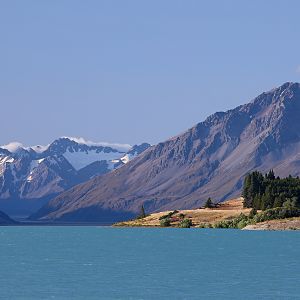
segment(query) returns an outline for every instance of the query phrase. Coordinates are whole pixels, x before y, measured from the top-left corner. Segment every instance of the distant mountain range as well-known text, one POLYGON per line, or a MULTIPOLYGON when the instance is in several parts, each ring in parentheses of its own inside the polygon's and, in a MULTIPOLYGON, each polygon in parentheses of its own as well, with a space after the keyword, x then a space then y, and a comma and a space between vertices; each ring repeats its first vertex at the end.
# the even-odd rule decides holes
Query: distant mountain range
MULTIPOLYGON (((62 221, 108 221, 112 222, 133 217, 139 212, 142 203, 148 213, 162 210, 195 208, 201 206, 207 198, 211 197, 217 201, 222 201, 240 194, 244 176, 250 171, 257 169, 263 172, 273 168, 277 174, 282 176, 293 175, 300 175, 300 83, 286 83, 281 86, 270 91, 263 93, 249 103, 225 112, 217 112, 184 133, 149 148, 125 165, 105 175, 95 177, 62 193, 39 210, 36 214, 32 215, 32 219, 62 221)), ((31 189, 23 187, 22 191, 31 191, 31 189)))
POLYGON ((13 215, 19 214, 24 215, 31 213, 38 209, 50 199, 75 185, 88 180, 96 176, 107 173, 123 165, 149 147, 150 145, 145 143, 140 145, 131 146, 127 145, 115 145, 87 142, 82 139, 64 137, 56 140, 48 146, 42 146, 24 147, 18 143, 13 143, 0 147, 0 208, 13 215))

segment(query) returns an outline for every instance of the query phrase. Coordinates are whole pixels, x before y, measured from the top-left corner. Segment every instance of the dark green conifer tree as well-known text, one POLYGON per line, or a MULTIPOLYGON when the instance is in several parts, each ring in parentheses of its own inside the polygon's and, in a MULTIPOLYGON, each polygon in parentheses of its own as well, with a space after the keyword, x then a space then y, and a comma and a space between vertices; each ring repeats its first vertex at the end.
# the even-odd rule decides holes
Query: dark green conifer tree
POLYGON ((209 197, 205 203, 204 206, 206 208, 213 208, 214 206, 212 199, 209 197))
POLYGON ((145 218, 146 216, 144 205, 142 205, 140 210, 140 214, 139 214, 138 218, 145 218))

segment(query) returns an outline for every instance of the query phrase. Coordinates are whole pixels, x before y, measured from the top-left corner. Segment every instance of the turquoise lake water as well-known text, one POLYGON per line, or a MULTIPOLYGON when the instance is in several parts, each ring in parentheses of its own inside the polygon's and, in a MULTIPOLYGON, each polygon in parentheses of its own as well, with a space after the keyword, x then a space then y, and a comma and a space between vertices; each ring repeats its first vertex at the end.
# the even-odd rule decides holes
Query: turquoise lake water
POLYGON ((128 228, 90 227, 0 227, 0 299, 209 299, 300 299, 300 232, 267 232, 207 229, 162 229, 128 228))

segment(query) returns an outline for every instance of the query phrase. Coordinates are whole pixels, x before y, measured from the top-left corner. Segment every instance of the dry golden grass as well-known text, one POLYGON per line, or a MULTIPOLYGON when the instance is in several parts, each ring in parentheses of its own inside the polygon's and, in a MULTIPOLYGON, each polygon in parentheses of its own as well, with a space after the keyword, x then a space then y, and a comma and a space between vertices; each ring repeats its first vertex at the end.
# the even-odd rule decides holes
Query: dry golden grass
MULTIPOLYGON (((248 215, 251 209, 243 209, 243 201, 242 197, 237 199, 234 199, 221 203, 219 207, 210 209, 208 208, 204 209, 182 210, 172 216, 171 226, 177 226, 180 221, 179 215, 184 213, 184 218, 188 218, 192 220, 193 226, 198 226, 206 224, 210 224, 212 225, 217 222, 227 219, 233 218, 237 216, 242 213, 248 215)), ((118 223, 113 226, 141 227, 155 227, 160 226, 160 222, 159 218, 171 212, 172 211, 163 211, 165 212, 154 213, 142 219, 124 222, 118 223)))

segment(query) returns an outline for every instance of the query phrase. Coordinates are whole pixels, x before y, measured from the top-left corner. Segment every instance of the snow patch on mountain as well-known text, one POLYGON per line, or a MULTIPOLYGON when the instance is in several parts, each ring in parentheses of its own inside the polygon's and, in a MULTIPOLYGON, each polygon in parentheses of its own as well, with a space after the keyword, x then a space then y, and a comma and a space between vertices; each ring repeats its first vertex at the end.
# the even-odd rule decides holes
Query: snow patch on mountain
POLYGON ((9 163, 13 163, 14 162, 14 158, 7 156, 5 156, 1 157, 0 155, 0 164, 9 163))
POLYGON ((109 153, 101 152, 97 152, 97 150, 91 150, 87 152, 82 152, 80 151, 76 152, 72 152, 68 151, 63 154, 63 155, 76 170, 79 170, 92 163, 96 161, 111 161, 117 159, 119 159, 122 154, 123 153, 117 152, 107 152, 109 153))
POLYGON ((6 164, 8 163, 12 163, 14 162, 14 158, 7 156, 0 156, 0 176, 2 176, 6 168, 6 164))
POLYGON ((43 159, 39 160, 35 160, 31 161, 29 169, 29 174, 27 178, 26 179, 27 182, 29 182, 33 180, 33 177, 34 171, 43 160, 43 159))
POLYGON ((135 155, 129 154, 124 155, 123 158, 122 156, 120 160, 125 164, 129 162, 135 155))

